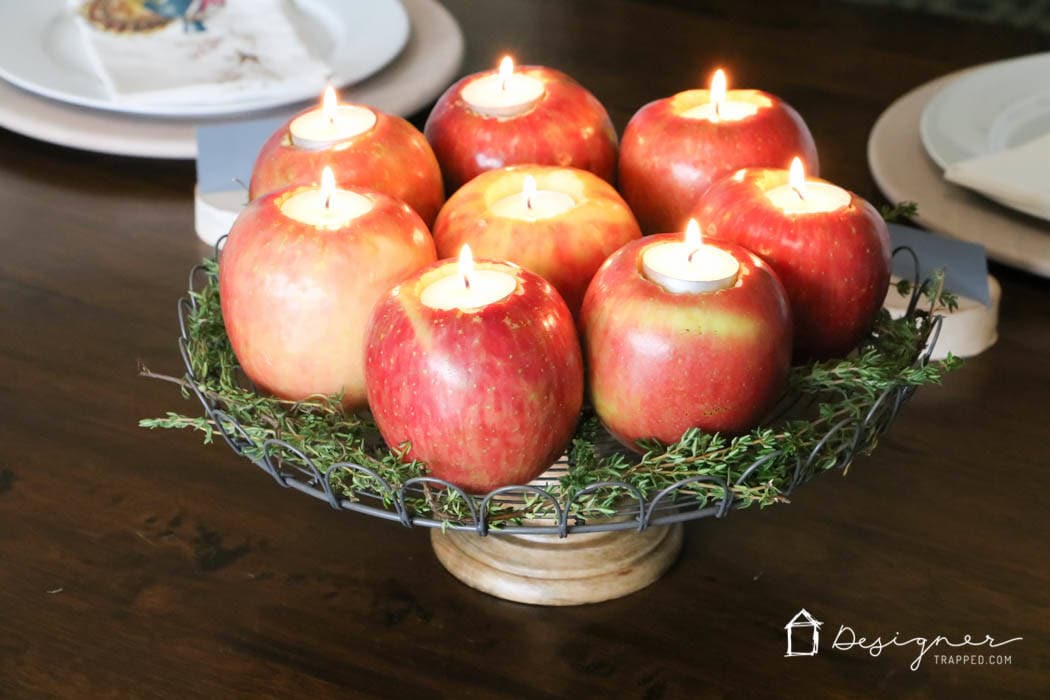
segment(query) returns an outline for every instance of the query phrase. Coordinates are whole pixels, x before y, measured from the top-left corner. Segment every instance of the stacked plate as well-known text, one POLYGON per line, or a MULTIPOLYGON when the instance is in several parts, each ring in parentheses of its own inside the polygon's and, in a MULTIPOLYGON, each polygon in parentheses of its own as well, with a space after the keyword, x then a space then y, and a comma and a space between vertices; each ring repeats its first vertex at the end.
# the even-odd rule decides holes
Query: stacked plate
POLYGON ((920 134, 927 153, 945 171, 949 179, 980 192, 1009 208, 1050 221, 1050 170, 1046 167, 1050 149, 1035 150, 1050 133, 1050 54, 1040 54, 991 64, 973 70, 953 81, 934 96, 924 108, 920 124, 920 134), (1040 166, 1027 180, 1011 181, 1011 175, 1030 176, 1022 164, 1026 151, 1031 151, 1029 158, 1040 166), (1012 169, 1002 158, 1008 151, 1012 151, 1017 162, 1012 169), (1027 184, 1032 184, 1032 196, 1024 197, 1027 184), (1007 172, 997 172, 1001 164, 1006 166, 1007 172))
POLYGON ((1050 278, 1050 58, 1050 54, 1038 54, 980 66, 934 80, 901 97, 882 114, 872 131, 868 146, 869 162, 875 181, 890 200, 910 200, 918 203, 918 220, 930 229, 985 246, 991 258, 1050 278))
MULTIPOLYGON (((160 80, 180 77, 178 48, 189 43, 185 39, 213 20, 199 8, 193 16, 184 8, 218 6, 211 15, 222 19, 221 13, 246 12, 231 34, 236 35, 262 4, 236 0, 188 3, 175 0, 35 0, 31 3, 0 3, 0 125, 24 135, 85 150, 146 157, 193 159, 196 153, 194 130, 197 125, 293 113, 319 97, 319 87, 326 81, 341 88, 344 100, 367 103, 385 111, 406 115, 430 103, 456 76, 463 53, 463 36, 453 17, 434 0, 271 0, 267 4, 284 12, 296 37, 323 69, 314 81, 292 78, 248 90, 222 89, 200 93, 200 100, 175 91, 154 93, 148 99, 114 90, 114 77, 106 71, 106 49, 124 40, 109 37, 136 32, 134 21, 156 20, 173 50, 142 65, 142 73, 160 80), (131 23, 132 30, 122 26, 108 27, 102 48, 85 40, 87 21, 100 19, 131 23)), ((237 55, 247 73, 267 59, 237 48, 237 55)), ((156 30, 147 29, 127 38, 139 43, 162 40, 156 30)), ((125 66, 124 77, 138 78, 136 65, 125 66)), ((117 54, 110 63, 119 68, 130 59, 117 54)), ((270 37, 276 47, 290 43, 270 37)))

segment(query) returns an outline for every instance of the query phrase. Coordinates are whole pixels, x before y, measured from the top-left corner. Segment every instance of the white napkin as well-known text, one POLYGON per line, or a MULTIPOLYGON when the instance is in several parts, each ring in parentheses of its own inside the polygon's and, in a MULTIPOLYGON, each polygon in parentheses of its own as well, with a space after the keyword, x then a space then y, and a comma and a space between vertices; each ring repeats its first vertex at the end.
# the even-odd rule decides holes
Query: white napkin
POLYGON ((284 0, 68 0, 71 10, 77 14, 79 29, 96 72, 116 103, 151 105, 194 105, 257 100, 280 94, 293 87, 301 93, 306 86, 319 95, 331 73, 329 67, 310 53, 286 13, 284 0))
POLYGON ((994 153, 973 158, 950 165, 945 172, 945 178, 949 181, 977 191, 1008 204, 1014 204, 1026 209, 1043 213, 1046 218, 1050 218, 1050 133, 1019 146, 994 153))

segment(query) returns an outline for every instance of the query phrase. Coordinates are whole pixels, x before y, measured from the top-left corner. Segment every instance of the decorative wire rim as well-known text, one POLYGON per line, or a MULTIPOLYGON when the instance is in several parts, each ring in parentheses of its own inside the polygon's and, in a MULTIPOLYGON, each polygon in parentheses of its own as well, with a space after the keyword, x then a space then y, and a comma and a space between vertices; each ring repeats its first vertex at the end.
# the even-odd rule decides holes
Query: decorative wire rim
MULTIPOLYGON (((455 484, 433 476, 422 476, 409 479, 396 488, 372 469, 352 462, 333 463, 324 471, 294 446, 280 439, 267 439, 262 446, 263 458, 253 459, 245 452, 259 448, 242 426, 201 390, 189 356, 187 314, 197 309, 195 295, 205 275, 203 266, 197 265, 189 272, 189 296, 178 301, 179 351, 186 368, 185 379, 216 429, 235 454, 246 457, 280 484, 328 503, 335 510, 355 512, 401 523, 405 527, 418 526, 490 534, 544 534, 565 537, 569 534, 633 530, 638 531, 708 517, 724 518, 738 501, 732 490, 768 461, 783 454, 781 449, 757 458, 734 482, 711 475, 693 475, 663 488, 647 502, 638 487, 621 481, 599 481, 573 493, 563 503, 543 486, 557 479, 559 464, 563 472, 567 462, 565 456, 546 474, 529 484, 504 486, 485 494, 469 494, 455 484), (515 495, 530 494, 551 503, 550 524, 490 525, 490 506, 515 495), (431 486, 467 504, 470 522, 444 520, 414 514, 407 498, 431 495, 431 486), (573 514, 572 506, 583 497, 605 489, 614 489, 626 494, 618 513, 599 522, 589 522, 573 514), (375 487, 371 491, 355 490, 350 496, 339 494, 332 478, 345 472, 362 474, 375 487), (681 498, 689 486, 701 483, 714 484, 722 490, 721 498, 698 508, 694 494, 681 498)), ((841 469, 850 464, 860 448, 887 429, 917 387, 897 381, 880 394, 863 420, 854 426, 854 439, 836 451, 832 465, 820 470, 813 469, 828 442, 839 431, 849 429, 853 419, 847 418, 833 425, 806 457, 795 455, 796 466, 784 497, 820 472, 841 469)), ((893 250, 893 256, 904 251, 914 260, 913 286, 907 316, 914 314, 921 293, 918 258, 910 248, 902 246, 893 250)), ((928 365, 939 335, 942 317, 935 316, 925 350, 919 353, 912 367, 928 365)), ((216 242, 215 255, 218 260, 226 237, 216 242)), ((790 397, 784 411, 794 408, 798 397, 790 397)))

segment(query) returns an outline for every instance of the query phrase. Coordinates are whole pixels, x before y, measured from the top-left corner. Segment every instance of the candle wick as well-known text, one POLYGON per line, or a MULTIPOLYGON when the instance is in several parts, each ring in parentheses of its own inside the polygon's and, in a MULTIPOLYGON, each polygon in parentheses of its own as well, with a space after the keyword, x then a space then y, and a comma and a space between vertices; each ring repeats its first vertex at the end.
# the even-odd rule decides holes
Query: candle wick
POLYGON ((528 210, 532 210, 533 208, 532 196, 527 196, 525 199, 526 206, 528 210))
POLYGON ((500 90, 503 94, 507 91, 508 85, 508 79, 506 78, 502 78, 500 82, 500 90))
POLYGON ((687 261, 688 263, 692 263, 694 257, 700 250, 700 248, 695 248, 687 257, 687 261))
POLYGON ((327 193, 324 198, 324 202, 323 206, 326 211, 331 209, 332 199, 332 193, 327 193))
POLYGON ((714 111, 715 121, 720 120, 721 116, 721 100, 714 100, 714 111))
POLYGON ((794 191, 798 196, 800 200, 801 201, 805 201, 805 197, 803 193, 799 187, 791 186, 794 191))
POLYGON ((469 290, 471 286, 469 276, 463 273, 462 277, 464 286, 465 289, 469 290))

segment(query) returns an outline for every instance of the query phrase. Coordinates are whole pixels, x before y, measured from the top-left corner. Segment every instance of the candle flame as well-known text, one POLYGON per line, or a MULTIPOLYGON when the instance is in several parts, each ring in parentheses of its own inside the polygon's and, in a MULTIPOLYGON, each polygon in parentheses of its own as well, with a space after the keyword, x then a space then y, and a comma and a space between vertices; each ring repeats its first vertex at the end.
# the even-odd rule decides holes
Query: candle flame
POLYGON ((503 57, 499 65, 498 74, 502 91, 506 91, 508 82, 513 74, 515 65, 511 56, 508 55, 503 57))
POLYGON ((691 262, 694 256, 700 249, 703 245, 703 242, 700 228, 696 219, 690 219, 685 229, 684 240, 686 245, 690 250, 687 260, 691 262))
POLYGON ((723 69, 719 68, 715 72, 712 78, 710 86, 710 97, 713 105, 715 116, 720 116, 721 107, 725 100, 727 89, 727 80, 726 75, 723 69))
POLYGON ((322 110, 324 115, 330 123, 334 123, 337 113, 338 104, 336 92, 332 86, 327 86, 324 92, 322 102, 322 110))
POLYGON ((522 195, 523 200, 527 209, 531 210, 533 207, 533 199, 537 191, 537 184, 534 177, 531 175, 526 175, 524 181, 522 195))
POLYGON ((805 193, 806 183, 804 167, 800 157, 796 156, 791 162, 789 170, 789 185, 798 195, 801 200, 805 200, 805 193))
POLYGON ((336 183, 334 174, 330 166, 325 166, 322 172, 321 183, 320 187, 324 204, 325 210, 331 209, 332 199, 336 189, 336 183))
POLYGON ((458 261, 458 273, 462 279, 465 288, 470 289, 470 276, 474 270, 474 260, 469 244, 464 244, 461 249, 458 261))

